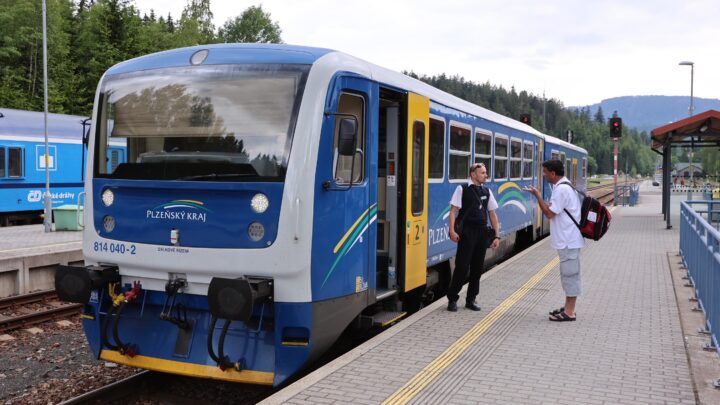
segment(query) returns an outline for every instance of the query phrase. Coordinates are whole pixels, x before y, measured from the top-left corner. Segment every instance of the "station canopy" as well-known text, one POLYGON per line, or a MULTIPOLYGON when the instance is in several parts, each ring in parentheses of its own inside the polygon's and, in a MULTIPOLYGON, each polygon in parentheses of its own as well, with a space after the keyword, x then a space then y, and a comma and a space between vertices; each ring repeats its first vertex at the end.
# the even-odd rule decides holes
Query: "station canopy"
POLYGON ((670 198, 671 148, 676 147, 720 147, 720 112, 712 109, 655 129, 651 133, 652 143, 650 148, 663 156, 662 173, 662 191, 663 197, 662 212, 665 216, 668 229, 672 228, 670 221, 670 198))
POLYGON ((704 112, 664 126, 653 129, 651 133, 652 143, 652 149, 659 152, 665 147, 668 140, 671 147, 697 147, 720 146, 720 112, 715 110, 709 110, 704 112))

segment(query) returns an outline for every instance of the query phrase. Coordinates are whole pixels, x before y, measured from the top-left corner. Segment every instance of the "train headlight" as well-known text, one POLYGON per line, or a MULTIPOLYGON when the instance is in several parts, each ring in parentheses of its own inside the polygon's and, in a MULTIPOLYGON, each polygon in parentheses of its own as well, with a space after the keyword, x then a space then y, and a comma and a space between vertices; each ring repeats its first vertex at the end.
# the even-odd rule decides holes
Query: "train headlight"
POLYGON ((115 221, 114 217, 108 215, 103 218, 103 226, 106 232, 112 232, 115 226, 115 221))
POLYGON ((251 240, 257 242, 261 240, 264 236, 265 231, 264 227, 261 223, 257 222, 253 222, 248 228, 248 234, 251 240))
POLYGON ((114 200, 114 193, 109 189, 105 189, 107 190, 104 190, 101 197, 102 199, 103 204, 107 207, 111 206, 113 204, 114 200))
POLYGON ((269 205, 268 197, 261 193, 259 193, 252 197, 251 206, 254 212, 258 213, 262 213, 266 211, 269 205))

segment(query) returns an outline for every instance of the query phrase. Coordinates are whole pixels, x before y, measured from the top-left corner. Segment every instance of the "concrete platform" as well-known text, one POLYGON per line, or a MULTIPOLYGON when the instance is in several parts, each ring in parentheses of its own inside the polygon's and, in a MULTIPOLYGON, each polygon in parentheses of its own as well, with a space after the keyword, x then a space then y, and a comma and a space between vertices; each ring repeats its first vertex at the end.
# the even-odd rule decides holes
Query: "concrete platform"
MULTIPOLYGON (((679 247, 678 217, 680 196, 673 196, 671 208, 673 228, 668 230, 660 212, 661 202, 660 188, 646 183, 641 186, 639 204, 634 207, 614 207, 610 232, 599 242, 588 241, 581 255, 584 294, 578 299, 577 322, 556 323, 548 321, 548 311, 562 305, 564 299, 559 279, 557 255, 546 239, 487 273, 481 281, 479 303, 483 309, 480 313, 462 309, 455 313, 446 312, 446 299, 440 300, 376 337, 270 397, 263 404, 316 404, 321 403, 400 404, 675 404, 720 403, 720 397, 709 379, 693 379, 694 375, 713 376, 712 372, 704 374, 693 371, 680 318, 691 306, 676 299, 671 259, 679 247)), ((713 353, 704 367, 717 367, 718 359, 713 353)), ((693 345, 689 351, 701 350, 693 345)))
POLYGON ((62 231, 45 233, 43 225, 28 225, 24 226, 4 227, 0 228, 0 297, 4 297, 39 290, 54 289, 54 275, 55 267, 60 264, 83 264, 82 249, 82 232, 76 231, 62 231))

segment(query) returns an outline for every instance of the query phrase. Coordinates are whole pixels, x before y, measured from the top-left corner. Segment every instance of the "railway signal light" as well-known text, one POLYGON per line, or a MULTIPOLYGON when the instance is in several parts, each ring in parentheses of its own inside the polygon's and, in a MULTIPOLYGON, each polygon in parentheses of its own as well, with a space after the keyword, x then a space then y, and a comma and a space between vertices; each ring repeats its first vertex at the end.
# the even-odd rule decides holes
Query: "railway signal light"
POLYGON ((614 118, 610 118, 609 124, 610 136, 612 138, 620 138, 622 134, 622 119, 619 117, 612 117, 614 118))
POLYGON ((529 114, 521 114, 520 117, 520 122, 525 123, 523 124, 531 125, 531 115, 529 114))

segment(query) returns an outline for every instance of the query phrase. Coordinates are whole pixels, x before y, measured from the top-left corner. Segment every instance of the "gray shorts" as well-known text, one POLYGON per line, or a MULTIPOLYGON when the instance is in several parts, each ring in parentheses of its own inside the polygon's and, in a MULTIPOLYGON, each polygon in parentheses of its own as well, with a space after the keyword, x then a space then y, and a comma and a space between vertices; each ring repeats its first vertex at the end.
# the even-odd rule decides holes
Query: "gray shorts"
POLYGON ((580 252, 580 248, 574 249, 565 248, 557 250, 559 256, 560 262, 559 266, 562 286, 566 296, 571 297, 578 297, 581 293, 581 285, 580 262, 579 256, 580 252))

